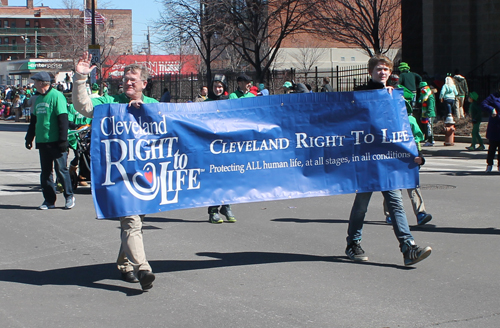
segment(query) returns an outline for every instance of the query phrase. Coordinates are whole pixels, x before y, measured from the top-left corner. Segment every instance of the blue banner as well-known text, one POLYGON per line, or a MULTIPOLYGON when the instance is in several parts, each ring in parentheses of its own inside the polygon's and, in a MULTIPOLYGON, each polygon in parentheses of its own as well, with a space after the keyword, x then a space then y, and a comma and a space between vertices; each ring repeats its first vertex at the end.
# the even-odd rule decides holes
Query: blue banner
POLYGON ((98 218, 109 218, 135 214, 146 214, 176 209, 216 205, 364 192, 414 188, 418 183, 418 168, 413 159, 418 154, 408 119, 401 90, 394 90, 392 96, 384 89, 357 92, 294 94, 197 103, 174 103, 146 104, 139 109, 122 104, 99 105, 95 108, 92 129, 91 156, 92 190, 98 218))

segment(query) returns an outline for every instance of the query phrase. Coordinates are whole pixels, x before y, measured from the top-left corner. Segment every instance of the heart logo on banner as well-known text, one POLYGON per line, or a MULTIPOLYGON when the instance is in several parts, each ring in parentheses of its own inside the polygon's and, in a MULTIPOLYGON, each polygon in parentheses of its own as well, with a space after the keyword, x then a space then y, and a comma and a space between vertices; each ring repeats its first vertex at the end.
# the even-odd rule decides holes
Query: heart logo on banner
POLYGON ((149 172, 145 172, 144 175, 147 180, 150 184, 153 182, 153 174, 150 170, 149 172))

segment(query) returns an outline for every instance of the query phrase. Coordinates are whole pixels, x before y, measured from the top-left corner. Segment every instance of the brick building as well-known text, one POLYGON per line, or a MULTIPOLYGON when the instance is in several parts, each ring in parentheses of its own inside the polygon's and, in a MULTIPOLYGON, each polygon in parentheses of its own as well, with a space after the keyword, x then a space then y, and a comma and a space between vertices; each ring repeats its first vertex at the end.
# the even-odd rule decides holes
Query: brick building
MULTIPOLYGON (((1 0, 0 13, 0 60, 12 60, 28 58, 61 58, 70 57, 69 48, 77 53, 77 48, 86 49, 91 34, 90 25, 84 25, 84 11, 77 9, 55 9, 44 6, 33 6, 33 0, 27 0, 26 6, 8 6, 8 0, 1 0), (70 46, 68 42, 74 42, 70 46)), ((130 53, 132 49, 132 10, 120 10, 98 9, 98 12, 106 18, 104 25, 97 25, 96 32, 97 42, 114 54, 130 53)))

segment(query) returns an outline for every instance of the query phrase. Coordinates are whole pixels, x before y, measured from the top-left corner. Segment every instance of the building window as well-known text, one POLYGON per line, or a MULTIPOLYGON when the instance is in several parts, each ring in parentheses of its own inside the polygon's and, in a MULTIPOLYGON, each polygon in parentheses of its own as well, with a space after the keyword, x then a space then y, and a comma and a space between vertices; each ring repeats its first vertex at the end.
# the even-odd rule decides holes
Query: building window
POLYGON ((114 28, 114 20, 110 20, 109 22, 109 26, 110 28, 114 28))
POLYGON ((25 25, 26 27, 30 27, 30 20, 26 20, 25 23, 25 25))
POLYGON ((4 38, 4 43, 7 44, 9 44, 9 38, 7 37, 4 38))
POLYGON ((60 21, 59 20, 55 20, 54 23, 55 23, 55 27, 59 27, 60 25, 60 21))
POLYGON ((39 27, 39 22, 37 19, 34 23, 34 27, 37 28, 39 27))
POLYGON ((345 61, 345 57, 341 57, 341 61, 345 61))
POLYGON ((8 20, 4 20, 4 26, 5 28, 9 28, 9 21, 8 20))
POLYGON ((351 61, 355 61, 355 57, 351 57, 351 61))
POLYGON ((14 28, 16 27, 16 24, 14 20, 10 25, 13 29, 14 28))
POLYGON ((12 40, 12 45, 16 45, 17 43, 17 41, 14 37, 12 40))

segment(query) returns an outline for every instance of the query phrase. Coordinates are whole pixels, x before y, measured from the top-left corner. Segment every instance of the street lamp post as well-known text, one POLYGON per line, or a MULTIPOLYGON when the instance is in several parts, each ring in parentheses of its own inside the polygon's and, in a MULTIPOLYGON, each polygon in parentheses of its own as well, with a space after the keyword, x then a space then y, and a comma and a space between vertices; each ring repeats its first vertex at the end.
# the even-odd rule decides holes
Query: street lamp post
POLYGON ((24 42, 24 57, 26 60, 27 54, 27 43, 29 39, 28 38, 26 32, 23 36, 22 34, 21 37, 24 42))

